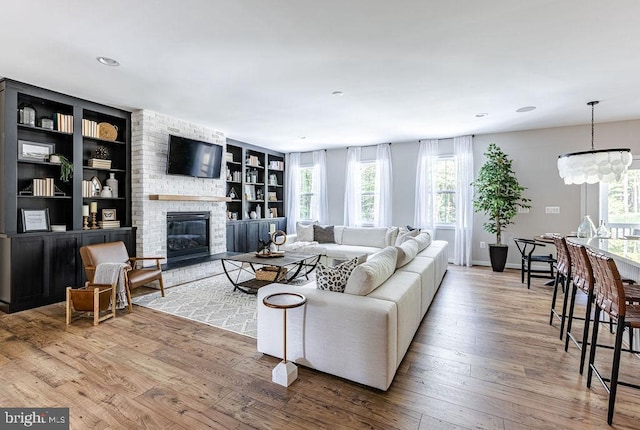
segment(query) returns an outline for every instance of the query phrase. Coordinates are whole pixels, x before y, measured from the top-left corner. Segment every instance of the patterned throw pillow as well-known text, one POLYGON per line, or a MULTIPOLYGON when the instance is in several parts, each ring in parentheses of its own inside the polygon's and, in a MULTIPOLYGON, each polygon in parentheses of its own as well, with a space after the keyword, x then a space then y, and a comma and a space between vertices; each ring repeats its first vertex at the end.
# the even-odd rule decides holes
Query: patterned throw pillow
POLYGON ((334 267, 328 267, 321 263, 318 263, 316 271, 317 289, 343 293, 346 286, 347 281, 352 272, 357 265, 357 257, 345 262, 334 267))
POLYGON ((320 243, 335 243, 334 226, 326 226, 314 225, 313 230, 314 240, 320 243))

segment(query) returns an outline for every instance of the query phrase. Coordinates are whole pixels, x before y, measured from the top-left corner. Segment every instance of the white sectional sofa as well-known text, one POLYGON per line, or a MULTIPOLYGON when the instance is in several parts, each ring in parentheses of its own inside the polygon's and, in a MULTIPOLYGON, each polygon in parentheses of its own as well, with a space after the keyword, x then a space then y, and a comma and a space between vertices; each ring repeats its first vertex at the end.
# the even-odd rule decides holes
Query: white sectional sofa
POLYGON ((315 281, 303 286, 272 284, 260 289, 258 293, 258 352, 282 358, 283 351, 283 310, 264 307, 263 298, 273 293, 290 291, 304 294, 308 300, 304 307, 287 310, 287 359, 311 368, 383 390, 388 389, 417 329, 428 309, 447 270, 448 242, 432 241, 423 249, 427 233, 422 233, 419 246, 417 238, 399 246, 371 247, 368 241, 366 245, 346 244, 350 247, 359 246, 363 248, 342 250, 334 246, 327 250, 327 255, 342 259, 353 251, 358 256, 368 247, 378 249, 369 254, 368 261, 353 271, 344 294, 317 289, 315 281))

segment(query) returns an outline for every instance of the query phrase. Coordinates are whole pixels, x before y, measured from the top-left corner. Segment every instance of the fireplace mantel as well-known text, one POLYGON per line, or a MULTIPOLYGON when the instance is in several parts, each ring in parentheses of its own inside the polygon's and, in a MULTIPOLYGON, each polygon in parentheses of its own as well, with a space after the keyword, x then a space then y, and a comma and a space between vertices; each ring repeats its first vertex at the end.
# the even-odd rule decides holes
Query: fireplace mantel
POLYGON ((178 195, 154 194, 149 195, 149 200, 175 201, 201 201, 220 202, 224 202, 231 201, 231 198, 223 196, 212 196, 178 195))

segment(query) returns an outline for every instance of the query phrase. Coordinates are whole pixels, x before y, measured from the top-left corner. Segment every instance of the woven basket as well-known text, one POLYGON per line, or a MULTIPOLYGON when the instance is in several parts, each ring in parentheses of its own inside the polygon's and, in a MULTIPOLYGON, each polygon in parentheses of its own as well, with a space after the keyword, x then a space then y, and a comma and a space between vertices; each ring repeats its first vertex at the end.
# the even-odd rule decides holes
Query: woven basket
POLYGON ((276 281, 276 276, 278 273, 278 267, 273 267, 269 269, 262 268, 257 270, 255 274, 257 280, 271 281, 274 282, 282 280, 285 276, 287 272, 287 268, 282 268, 279 278, 276 281))

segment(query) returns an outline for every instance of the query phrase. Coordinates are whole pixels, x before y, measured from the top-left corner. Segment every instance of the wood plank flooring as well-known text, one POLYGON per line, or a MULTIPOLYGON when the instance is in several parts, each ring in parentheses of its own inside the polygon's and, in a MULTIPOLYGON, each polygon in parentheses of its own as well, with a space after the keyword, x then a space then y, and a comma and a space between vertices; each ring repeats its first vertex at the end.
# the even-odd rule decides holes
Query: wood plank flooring
MULTIPOLYGON (((607 395, 595 379, 591 391, 585 387, 586 377, 578 374, 579 350, 572 344, 566 354, 558 337, 558 324, 548 325, 551 287, 543 286, 543 280, 533 280, 531 291, 520 283, 518 270, 494 274, 490 269, 451 267, 388 392, 383 392, 305 368, 299 369, 299 379, 288 389, 271 383, 271 370, 279 360, 257 353, 254 339, 140 307, 93 327, 89 318, 66 327, 63 303, 10 315, 0 314, 0 405, 18 407, 70 407, 71 429, 218 429, 315 429, 373 428, 378 429, 606 429, 607 395)), ((640 429, 640 391, 620 386, 613 429, 640 429)), ((640 383, 640 359, 623 353, 621 378, 640 383)), ((609 368, 611 353, 599 351, 602 366, 609 368)), ((613 337, 603 330, 601 341, 612 341, 613 337)), ((575 332, 581 332, 581 324, 576 323, 575 332)))

